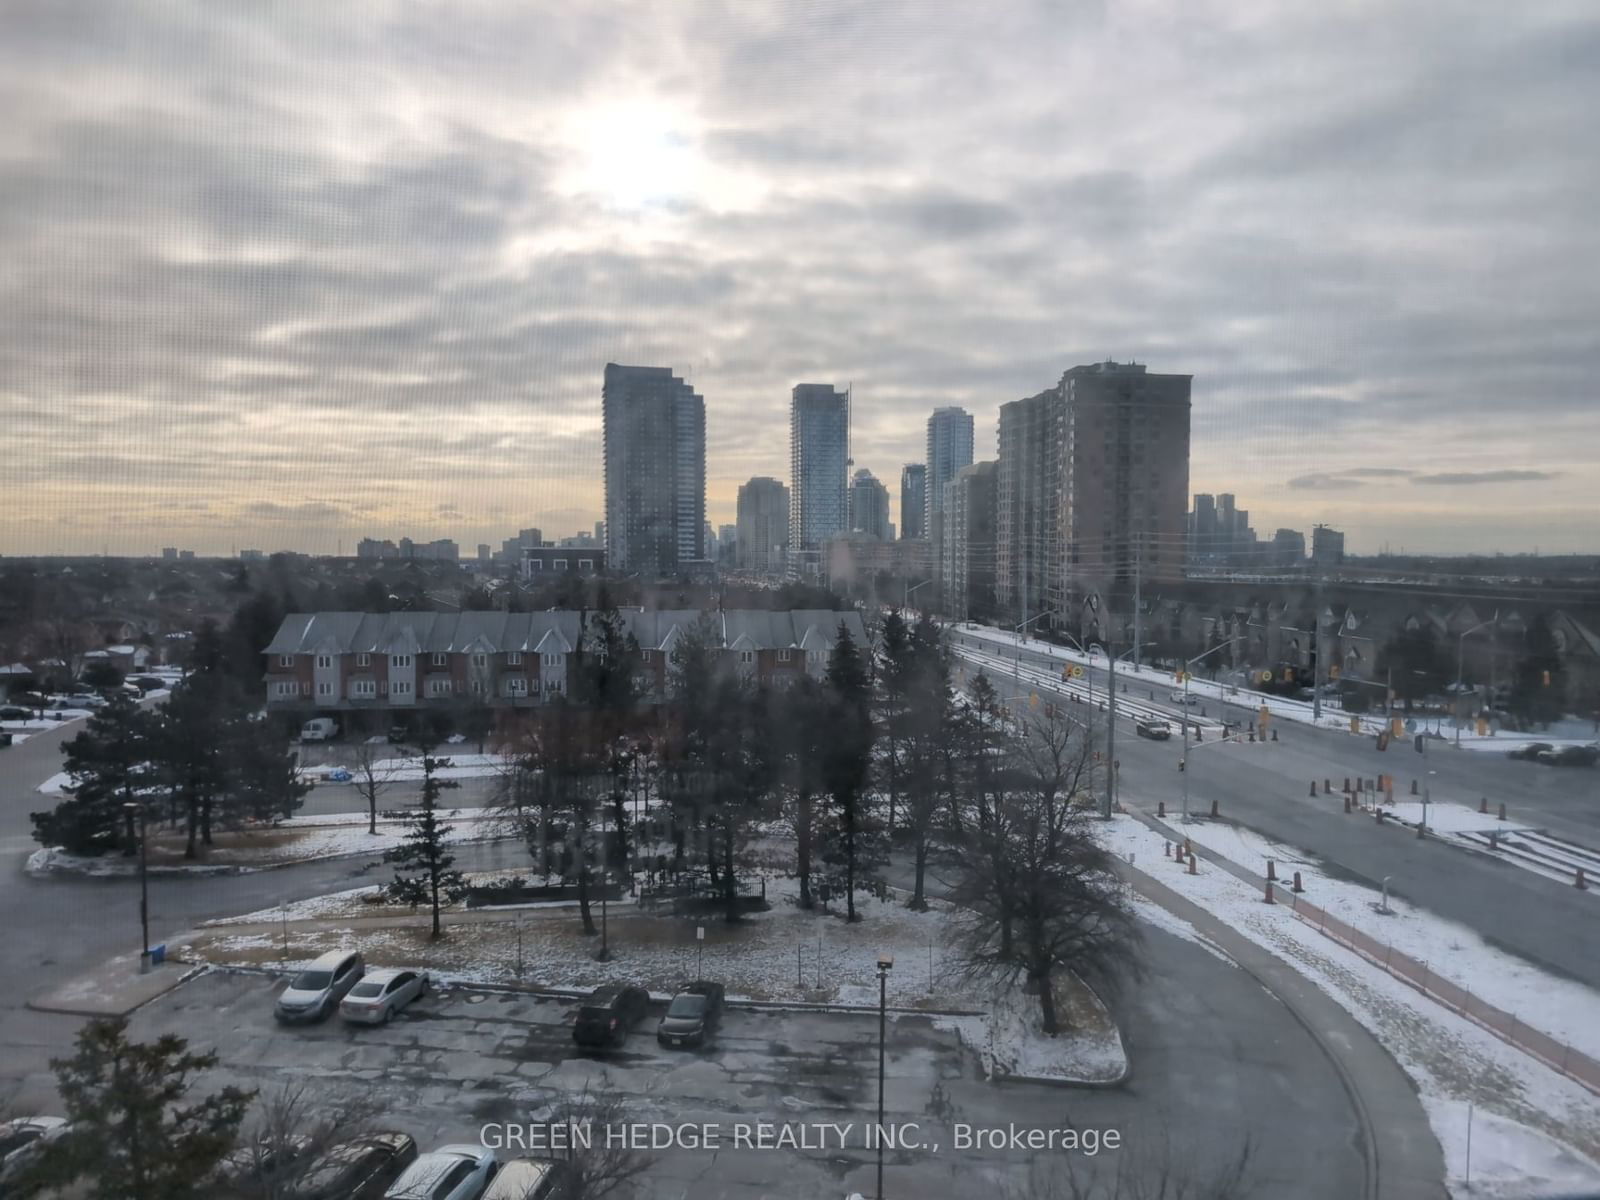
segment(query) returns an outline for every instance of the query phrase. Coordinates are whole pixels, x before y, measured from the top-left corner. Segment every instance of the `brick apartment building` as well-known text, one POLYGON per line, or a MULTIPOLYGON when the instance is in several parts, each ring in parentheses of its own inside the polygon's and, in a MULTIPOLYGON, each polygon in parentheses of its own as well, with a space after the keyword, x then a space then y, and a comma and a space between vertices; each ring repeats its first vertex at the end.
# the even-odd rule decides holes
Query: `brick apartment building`
MULTIPOLYGON (((283 712, 413 711, 468 706, 518 708, 538 706, 567 691, 569 674, 583 648, 586 614, 574 609, 531 613, 467 612, 455 613, 404 612, 383 614, 336 612, 288 615, 264 653, 268 709, 283 712)), ((780 687, 801 674, 822 676, 842 622, 859 646, 867 643, 860 614, 822 610, 621 611, 623 623, 640 645, 649 691, 659 697, 665 693, 673 648, 704 617, 709 616, 718 653, 728 667, 756 682, 780 687)))

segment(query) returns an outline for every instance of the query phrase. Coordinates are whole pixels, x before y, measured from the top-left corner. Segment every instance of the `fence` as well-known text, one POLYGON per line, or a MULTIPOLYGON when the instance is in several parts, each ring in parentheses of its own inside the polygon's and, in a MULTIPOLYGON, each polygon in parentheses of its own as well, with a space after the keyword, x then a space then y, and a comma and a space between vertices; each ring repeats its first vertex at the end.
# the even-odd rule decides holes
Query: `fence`
POLYGON ((1590 1090, 1600 1095, 1600 1061, 1579 1050, 1521 1022, 1518 1018, 1480 999, 1458 985, 1433 973, 1428 965, 1372 937, 1280 886, 1274 889, 1275 898, 1290 905, 1296 915, 1339 944, 1358 953, 1398 979, 1590 1090))

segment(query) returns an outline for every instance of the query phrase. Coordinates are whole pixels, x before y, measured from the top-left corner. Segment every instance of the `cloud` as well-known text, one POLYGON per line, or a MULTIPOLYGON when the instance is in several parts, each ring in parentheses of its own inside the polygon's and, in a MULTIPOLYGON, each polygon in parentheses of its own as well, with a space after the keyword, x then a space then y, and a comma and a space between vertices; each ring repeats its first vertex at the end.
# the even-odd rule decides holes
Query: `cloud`
POLYGON ((1412 476, 1417 474, 1416 470, 1405 468, 1375 467, 1351 468, 1339 473, 1345 476, 1365 478, 1395 478, 1412 476))
POLYGON ((1288 479, 1286 487, 1297 490, 1311 490, 1326 491, 1349 490, 1365 486, 1360 482, 1341 474, 1327 473, 1312 473, 1288 479))
POLYGON ((1476 472, 1448 472, 1416 475, 1412 479, 1412 483, 1435 485, 1470 485, 1509 482, 1524 482, 1552 480, 1560 476, 1559 472, 1524 469, 1505 469, 1476 472))
POLYGON ((340 506, 323 502, 312 501, 289 504, 267 501, 258 501, 245 505, 244 512, 249 516, 270 521, 295 521, 318 522, 339 519, 348 515, 347 510, 340 506))

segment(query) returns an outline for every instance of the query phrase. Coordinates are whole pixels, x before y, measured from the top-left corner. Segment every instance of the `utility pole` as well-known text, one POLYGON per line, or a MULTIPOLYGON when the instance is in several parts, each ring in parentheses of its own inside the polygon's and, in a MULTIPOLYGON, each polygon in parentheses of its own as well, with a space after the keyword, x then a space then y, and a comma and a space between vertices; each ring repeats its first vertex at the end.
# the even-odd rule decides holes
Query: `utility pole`
POLYGON ((1115 744, 1115 647, 1114 638, 1108 636, 1107 656, 1108 660, 1108 687, 1106 761, 1106 788, 1102 816, 1108 820, 1112 817, 1115 805, 1116 771, 1115 744))
POLYGON ((1322 682, 1324 674, 1320 633, 1323 621, 1323 575, 1319 568, 1316 577, 1316 584, 1314 592, 1314 615, 1312 651, 1313 659, 1313 724, 1320 724, 1322 713, 1322 682))
POLYGON ((1134 569, 1134 638, 1133 661, 1135 674, 1140 670, 1142 639, 1141 623, 1142 619, 1141 603, 1142 553, 1142 532, 1136 539, 1134 569))

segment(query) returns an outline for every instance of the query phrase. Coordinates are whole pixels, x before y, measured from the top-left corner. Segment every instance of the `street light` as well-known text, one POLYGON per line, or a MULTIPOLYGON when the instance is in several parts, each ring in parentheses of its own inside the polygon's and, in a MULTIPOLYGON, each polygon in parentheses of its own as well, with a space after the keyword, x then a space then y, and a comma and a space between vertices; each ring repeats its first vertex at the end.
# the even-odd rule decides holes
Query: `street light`
POLYGON ((1013 633, 1014 639, 1014 682, 1020 679, 1020 640, 1022 631, 1032 624, 1052 614, 1051 610, 1046 610, 1014 627, 1013 633))
POLYGON ((1106 655, 1108 662, 1107 745, 1106 754, 1107 770, 1105 799, 1103 805, 1102 817, 1108 820, 1112 817, 1115 806, 1115 792, 1117 780, 1117 761, 1115 755, 1115 669, 1116 663, 1137 652, 1145 645, 1157 644, 1153 642, 1137 643, 1118 656, 1113 656, 1109 650, 1097 643, 1090 643, 1091 649, 1099 649, 1106 655))
POLYGON ((1243 638, 1235 636, 1186 661, 1183 672, 1183 714, 1182 719, 1183 755, 1181 761, 1181 772, 1184 777, 1182 787, 1182 814, 1185 821, 1189 820, 1188 797, 1189 793, 1189 777, 1187 769, 1187 760, 1189 752, 1189 723, 1190 707, 1188 702, 1190 694, 1189 689, 1190 668, 1204 659, 1229 647, 1243 638))
POLYGON ((912 587, 906 587, 903 580, 903 600, 902 609, 909 608, 909 597, 914 594, 918 590, 929 585, 935 581, 932 579, 928 579, 912 587))
POLYGON ((143 946, 140 962, 140 973, 150 970, 150 947, 148 914, 146 813, 143 805, 136 802, 124 802, 123 808, 130 821, 136 816, 138 821, 138 828, 140 859, 140 916, 143 946))
POLYGON ((883 1179, 884 1157, 883 1151, 885 1110, 884 1105, 886 1050, 886 981, 893 964, 893 956, 880 952, 877 959, 877 969, 880 986, 879 1023, 878 1101, 877 1116, 877 1126, 874 1139, 877 1150, 876 1175, 876 1200, 884 1200, 883 1179))
POLYGON ((1473 633, 1496 624, 1498 620, 1498 611, 1494 616, 1465 631, 1458 639, 1458 659, 1456 679, 1456 695, 1457 711, 1455 715, 1455 744, 1459 749, 1461 733, 1460 697, 1463 685, 1464 663, 1464 645, 1466 638, 1473 633))

